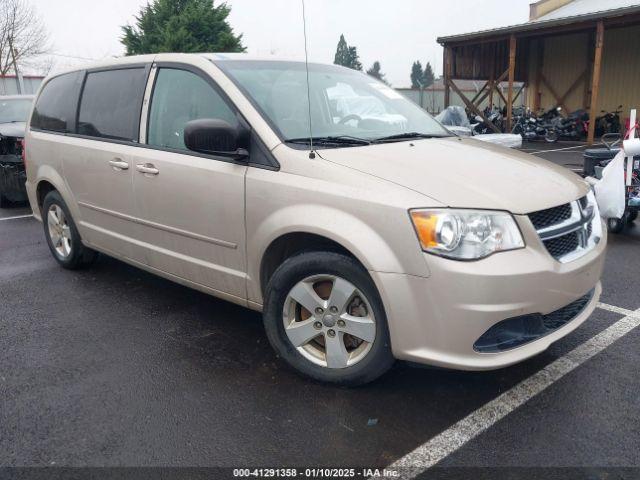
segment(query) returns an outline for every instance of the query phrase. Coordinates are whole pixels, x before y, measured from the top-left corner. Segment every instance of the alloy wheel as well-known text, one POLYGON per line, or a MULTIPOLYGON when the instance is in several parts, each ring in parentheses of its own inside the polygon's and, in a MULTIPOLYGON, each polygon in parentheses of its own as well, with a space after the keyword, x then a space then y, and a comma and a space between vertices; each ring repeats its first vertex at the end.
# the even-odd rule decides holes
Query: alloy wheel
POLYGON ((317 275, 305 279, 297 283, 288 294, 284 304, 283 317, 285 332, 289 340, 301 355, 314 364, 333 369, 347 368, 356 364, 364 359, 371 349, 376 337, 376 321, 370 302, 360 290, 345 279, 331 275, 317 275))
POLYGON ((58 205, 54 204, 49 207, 47 215, 48 232, 50 237, 51 243, 56 253, 60 258, 65 259, 70 256, 72 249, 72 244, 71 229, 63 209, 58 205))

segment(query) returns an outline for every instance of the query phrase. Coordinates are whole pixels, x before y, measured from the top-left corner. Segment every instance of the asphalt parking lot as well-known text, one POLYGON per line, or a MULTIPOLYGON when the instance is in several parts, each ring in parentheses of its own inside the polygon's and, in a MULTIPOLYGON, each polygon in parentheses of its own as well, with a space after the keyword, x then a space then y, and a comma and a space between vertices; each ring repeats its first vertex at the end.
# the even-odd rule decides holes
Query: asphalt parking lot
MULTIPOLYGON (((192 466, 203 467, 278 466, 375 467, 411 465, 418 475, 428 467, 577 467, 585 469, 640 466, 640 375, 640 329, 634 327, 640 314, 640 221, 622 235, 610 236, 601 308, 582 326, 541 355, 522 364, 490 373, 453 372, 399 363, 377 383, 358 389, 331 388, 299 377, 275 357, 264 335, 260 315, 177 285, 105 257, 93 269, 72 273, 59 268, 49 254, 40 225, 25 206, 0 210, 0 466, 192 466)), ((580 151, 542 152, 538 155, 571 168, 580 163, 580 151)), ((524 145, 528 151, 550 150, 545 144, 524 145)))

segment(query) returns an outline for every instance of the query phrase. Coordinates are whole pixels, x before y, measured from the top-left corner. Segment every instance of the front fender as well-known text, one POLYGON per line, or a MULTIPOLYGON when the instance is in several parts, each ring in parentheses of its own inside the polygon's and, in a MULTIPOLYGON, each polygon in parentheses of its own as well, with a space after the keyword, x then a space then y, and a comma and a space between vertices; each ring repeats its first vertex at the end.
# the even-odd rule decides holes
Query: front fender
POLYGON ((324 205, 294 204, 280 209, 268 215, 248 234, 248 263, 249 283, 248 290, 249 300, 258 303, 263 303, 260 282, 260 271, 262 260, 269 246, 280 237, 293 233, 305 233, 318 235, 336 242, 350 252, 370 271, 394 273, 404 273, 428 278, 429 271, 416 240, 407 215, 407 232, 401 232, 396 229, 392 232, 393 238, 385 238, 390 233, 383 228, 376 228, 355 215, 343 210, 324 205))

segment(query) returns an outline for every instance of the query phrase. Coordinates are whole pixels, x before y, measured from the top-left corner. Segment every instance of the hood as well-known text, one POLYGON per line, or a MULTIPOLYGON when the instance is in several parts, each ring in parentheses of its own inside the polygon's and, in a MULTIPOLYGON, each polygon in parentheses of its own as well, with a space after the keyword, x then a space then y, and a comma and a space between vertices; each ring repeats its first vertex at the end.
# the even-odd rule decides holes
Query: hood
POLYGON ((452 138, 432 139, 349 148, 320 150, 321 158, 400 185, 425 195, 442 204, 451 207, 503 210, 518 214, 526 214, 564 204, 586 195, 589 189, 586 183, 573 172, 542 159, 517 151, 475 140, 451 137, 452 138))
POLYGON ((25 136, 26 126, 26 122, 14 122, 12 123, 0 123, 0 136, 7 137, 11 137, 22 138, 25 136))

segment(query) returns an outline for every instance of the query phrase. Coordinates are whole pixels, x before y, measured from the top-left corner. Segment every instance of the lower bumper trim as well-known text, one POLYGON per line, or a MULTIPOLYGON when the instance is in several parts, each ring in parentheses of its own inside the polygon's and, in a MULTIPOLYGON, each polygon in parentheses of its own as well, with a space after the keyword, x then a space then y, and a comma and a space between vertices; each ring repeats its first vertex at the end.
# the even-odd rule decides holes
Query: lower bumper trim
POLYGON ((520 347, 550 334, 571 322, 583 312, 594 296, 596 290, 592 290, 586 295, 566 306, 556 311, 546 315, 538 314, 532 314, 506 319, 493 326, 474 343, 474 351, 481 353, 497 353, 520 347))

